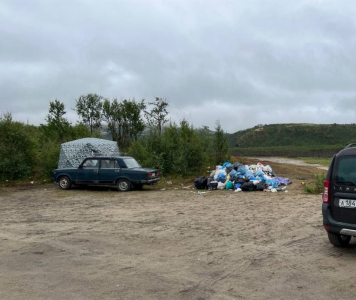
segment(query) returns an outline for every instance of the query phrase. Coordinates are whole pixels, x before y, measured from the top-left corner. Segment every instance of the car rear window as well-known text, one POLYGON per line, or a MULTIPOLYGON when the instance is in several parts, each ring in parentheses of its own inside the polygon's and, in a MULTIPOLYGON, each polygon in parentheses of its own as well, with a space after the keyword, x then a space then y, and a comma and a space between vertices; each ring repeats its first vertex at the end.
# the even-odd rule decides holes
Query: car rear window
POLYGON ((142 167, 140 165, 135 159, 131 158, 127 158, 123 159, 124 163, 126 164, 127 168, 138 168, 142 167))
POLYGON ((348 157, 341 157, 338 161, 338 165, 336 173, 336 181, 339 182, 349 182, 356 183, 356 157, 354 156, 350 156, 348 157))

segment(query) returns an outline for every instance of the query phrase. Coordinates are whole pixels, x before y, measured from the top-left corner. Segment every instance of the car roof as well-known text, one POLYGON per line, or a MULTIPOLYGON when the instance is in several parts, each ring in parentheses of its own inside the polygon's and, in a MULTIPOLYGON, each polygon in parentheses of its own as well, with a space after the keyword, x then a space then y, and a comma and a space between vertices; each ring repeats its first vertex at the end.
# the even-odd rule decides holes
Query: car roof
POLYGON ((122 159, 129 158, 133 158, 129 156, 89 156, 85 158, 90 158, 105 159, 113 159, 122 158, 122 159))
POLYGON ((338 153, 336 155, 337 157, 341 156, 356 155, 356 144, 350 144, 347 146, 338 153))

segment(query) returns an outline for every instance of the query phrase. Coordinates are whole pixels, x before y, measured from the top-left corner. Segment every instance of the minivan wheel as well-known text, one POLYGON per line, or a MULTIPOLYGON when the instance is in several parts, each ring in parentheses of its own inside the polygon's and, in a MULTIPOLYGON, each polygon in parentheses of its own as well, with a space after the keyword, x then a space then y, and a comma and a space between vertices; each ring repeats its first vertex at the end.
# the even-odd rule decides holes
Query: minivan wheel
POLYGON ((126 192, 130 190, 131 185, 130 181, 125 179, 122 179, 117 182, 117 187, 119 191, 126 192))
POLYGON ((61 176, 59 179, 58 184, 59 182, 59 187, 64 190, 68 190, 70 189, 72 184, 70 179, 66 176, 61 176))
POLYGON ((330 243, 337 247, 347 247, 351 239, 351 236, 343 235, 330 232, 327 232, 330 243))

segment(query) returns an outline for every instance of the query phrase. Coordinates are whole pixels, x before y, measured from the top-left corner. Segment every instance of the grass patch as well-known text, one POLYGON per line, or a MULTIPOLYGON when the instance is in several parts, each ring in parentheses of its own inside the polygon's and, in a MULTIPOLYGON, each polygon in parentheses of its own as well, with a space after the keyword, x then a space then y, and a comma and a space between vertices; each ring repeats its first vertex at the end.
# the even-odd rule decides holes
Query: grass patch
POLYGON ((332 158, 328 158, 310 157, 298 157, 297 159, 301 160, 309 164, 319 164, 328 167, 330 164, 332 158))

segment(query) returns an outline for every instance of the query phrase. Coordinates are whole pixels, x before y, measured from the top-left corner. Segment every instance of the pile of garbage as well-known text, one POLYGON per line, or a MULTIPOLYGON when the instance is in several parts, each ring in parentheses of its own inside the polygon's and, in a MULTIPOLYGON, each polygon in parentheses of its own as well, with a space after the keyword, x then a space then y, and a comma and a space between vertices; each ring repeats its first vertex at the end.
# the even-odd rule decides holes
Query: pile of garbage
POLYGON ((220 190, 225 189, 229 190, 233 189, 237 192, 246 191, 271 191, 269 192, 285 191, 285 187, 281 188, 282 184, 286 186, 291 183, 290 179, 278 177, 269 165, 264 166, 263 164, 259 163, 255 165, 244 165, 238 162, 232 164, 227 162, 220 166, 216 166, 216 169, 212 171, 208 178, 204 176, 197 178, 194 183, 196 189, 207 189, 211 190, 216 189, 220 190))

